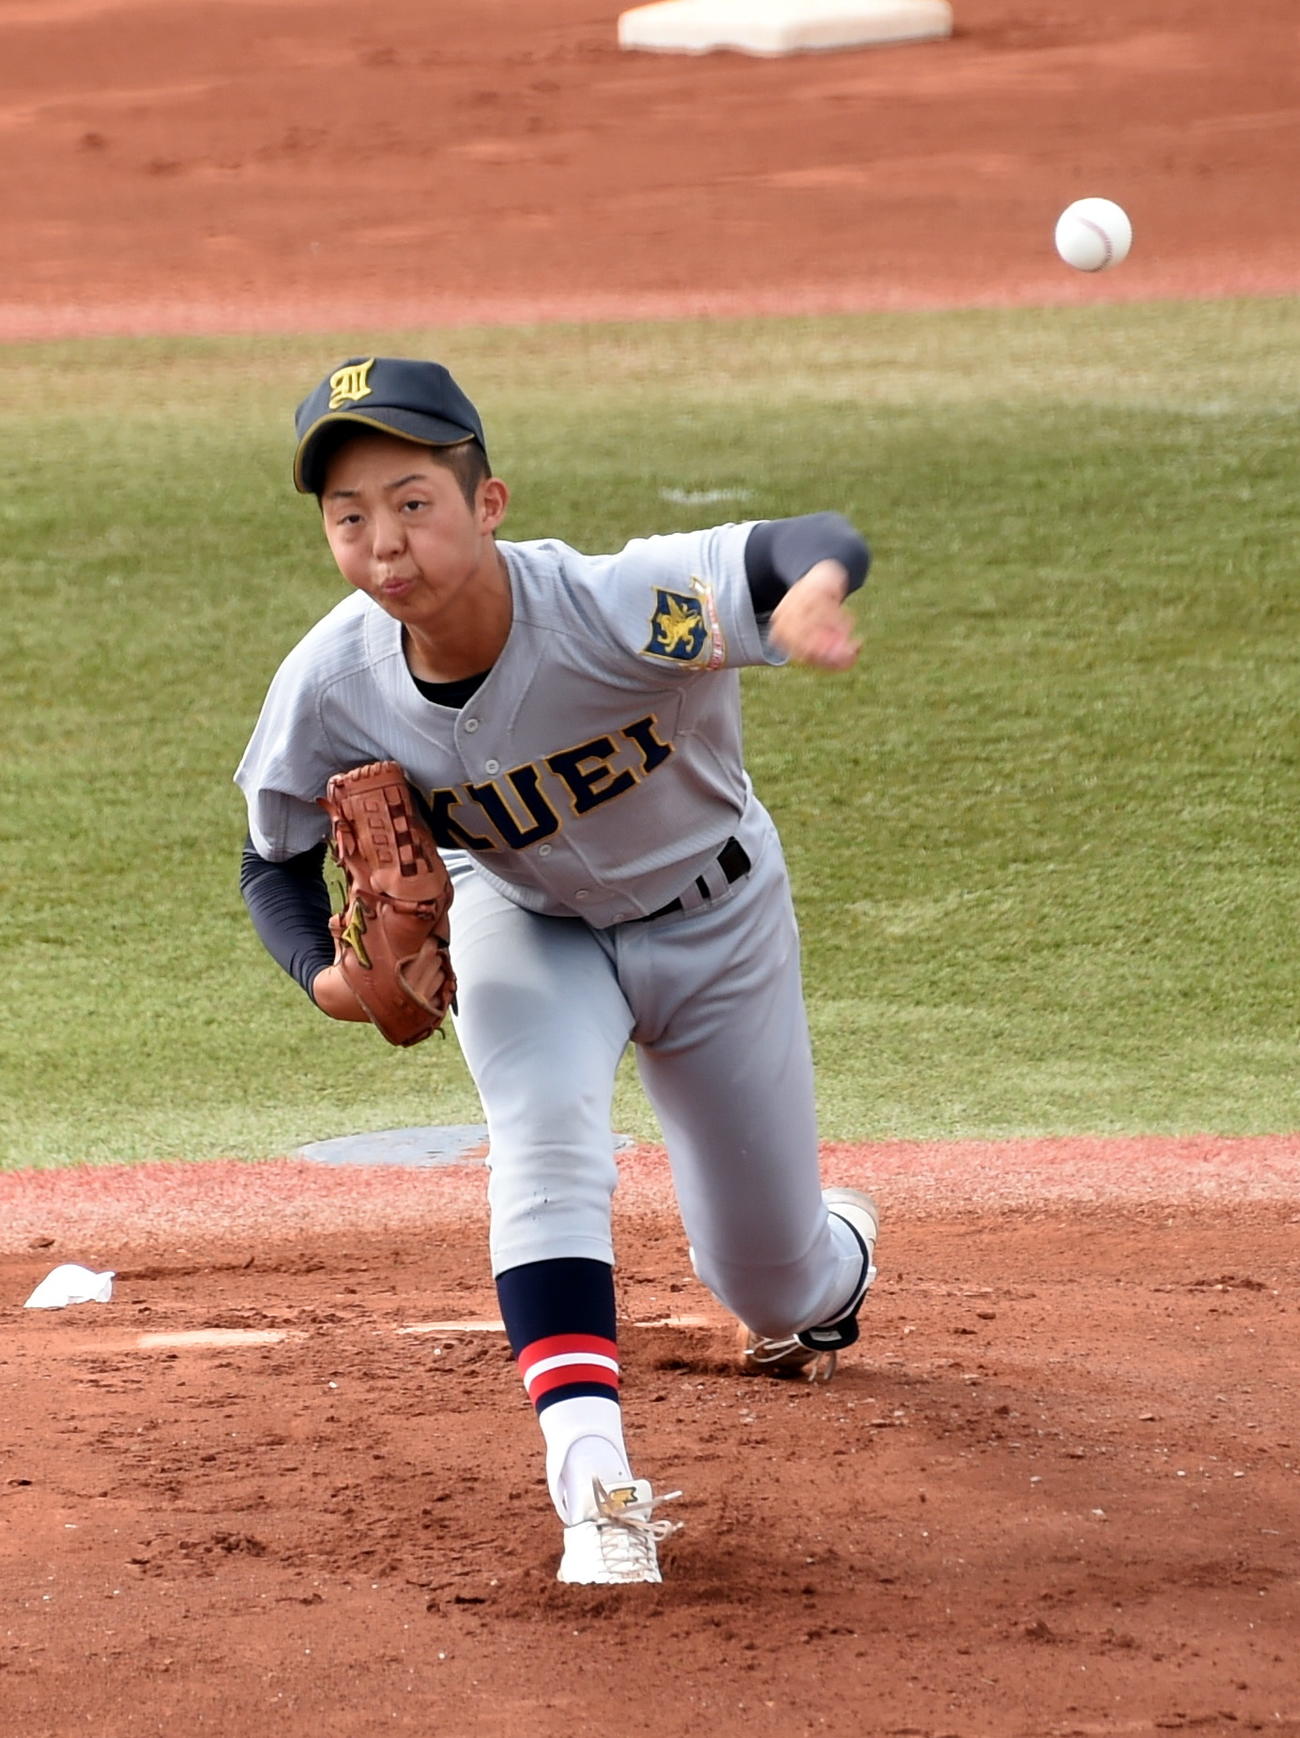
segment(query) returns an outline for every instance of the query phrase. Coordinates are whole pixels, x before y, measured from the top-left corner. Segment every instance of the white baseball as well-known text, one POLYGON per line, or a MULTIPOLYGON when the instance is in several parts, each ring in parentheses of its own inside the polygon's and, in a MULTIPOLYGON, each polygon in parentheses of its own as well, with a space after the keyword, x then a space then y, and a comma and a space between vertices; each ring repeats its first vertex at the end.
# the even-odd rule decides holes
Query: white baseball
POLYGON ((1090 197, 1075 201, 1062 212, 1056 224, 1055 243, 1058 254, 1069 265, 1079 270, 1091 272, 1108 269, 1119 264, 1127 257, 1132 242, 1132 227, 1129 217, 1119 205, 1105 198, 1090 197))

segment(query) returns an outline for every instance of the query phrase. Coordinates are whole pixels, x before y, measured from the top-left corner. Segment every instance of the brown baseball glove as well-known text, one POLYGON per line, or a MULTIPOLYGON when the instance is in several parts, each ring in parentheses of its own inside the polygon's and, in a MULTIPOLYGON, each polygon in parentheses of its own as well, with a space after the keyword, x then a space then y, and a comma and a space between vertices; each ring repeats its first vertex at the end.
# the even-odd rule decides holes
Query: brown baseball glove
POLYGON ((449 956, 447 913, 454 895, 450 878, 400 765, 384 760, 331 777, 321 804, 331 818, 331 851, 344 879, 344 905, 329 923, 335 942, 335 965, 371 1021, 391 1044, 406 1047, 420 1042, 439 1029, 452 1005, 457 987, 449 956))

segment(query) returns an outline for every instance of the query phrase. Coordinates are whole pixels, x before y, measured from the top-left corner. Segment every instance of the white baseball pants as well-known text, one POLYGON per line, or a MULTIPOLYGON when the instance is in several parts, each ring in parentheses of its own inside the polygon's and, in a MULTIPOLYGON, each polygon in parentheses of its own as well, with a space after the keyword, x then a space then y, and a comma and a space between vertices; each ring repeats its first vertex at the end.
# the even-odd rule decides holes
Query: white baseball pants
POLYGON ((861 1248, 844 1222, 829 1217, 821 1195, 811 1051, 802 996, 798 933, 776 828, 758 804, 750 804, 743 830, 752 870, 714 900, 690 911, 596 931, 579 919, 543 917, 516 906, 490 886, 464 854, 447 855, 455 886, 449 936, 459 987, 455 1029, 484 1107, 489 1136, 490 1247, 493 1272, 561 1256, 612 1262, 611 1202, 617 1179, 610 1117, 615 1073, 628 1042, 635 1044, 640 1078, 661 1125, 684 1229, 697 1275, 727 1309, 760 1334, 779 1336, 835 1317, 850 1301, 861 1280, 861 1248))

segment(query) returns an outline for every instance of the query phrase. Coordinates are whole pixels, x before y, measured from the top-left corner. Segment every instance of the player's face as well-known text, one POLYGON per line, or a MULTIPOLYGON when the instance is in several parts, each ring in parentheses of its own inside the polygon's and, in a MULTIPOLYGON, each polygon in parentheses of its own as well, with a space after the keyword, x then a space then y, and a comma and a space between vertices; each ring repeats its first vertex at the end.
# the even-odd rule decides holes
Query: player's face
POLYGON ((503 517, 507 498, 504 485, 494 478, 480 484, 474 506, 468 504, 456 476, 420 446, 387 434, 366 432, 350 440, 335 453, 327 467, 321 501, 324 526, 331 551, 344 577, 396 618, 410 624, 435 624, 480 574, 495 574, 498 564, 492 535, 503 517))

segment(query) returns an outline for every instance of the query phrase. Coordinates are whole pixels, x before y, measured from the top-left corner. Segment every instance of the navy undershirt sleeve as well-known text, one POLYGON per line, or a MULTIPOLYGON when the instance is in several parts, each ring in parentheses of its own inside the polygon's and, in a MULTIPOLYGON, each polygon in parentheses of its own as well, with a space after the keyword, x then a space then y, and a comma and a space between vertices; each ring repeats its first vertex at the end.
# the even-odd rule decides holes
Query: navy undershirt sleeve
POLYGON ((314 975, 333 962, 335 949, 328 927, 331 911, 330 895, 323 876, 325 844, 280 862, 269 862, 257 852, 250 837, 245 839, 240 872, 240 889, 257 934, 272 957, 310 995, 314 975))
POLYGON ((759 523, 751 532, 745 547, 746 574, 756 616, 769 616, 786 592, 818 562, 828 559, 838 560, 848 572, 850 593, 862 587, 871 561, 866 542, 848 520, 839 513, 828 511, 759 523))

